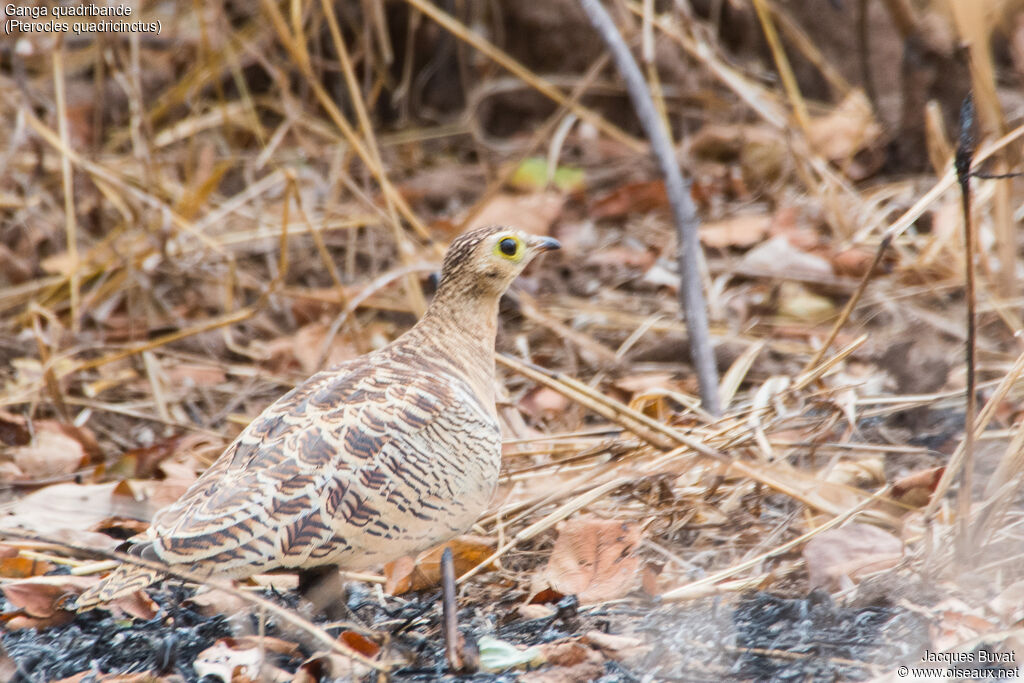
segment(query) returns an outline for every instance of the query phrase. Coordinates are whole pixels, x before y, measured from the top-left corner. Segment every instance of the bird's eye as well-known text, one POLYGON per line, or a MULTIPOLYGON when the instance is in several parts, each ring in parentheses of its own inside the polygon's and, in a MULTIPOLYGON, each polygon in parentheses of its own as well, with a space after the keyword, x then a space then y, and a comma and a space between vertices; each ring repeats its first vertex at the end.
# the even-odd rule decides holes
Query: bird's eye
POLYGON ((507 257, 514 257, 517 253, 519 249, 519 241, 511 237, 502 238, 498 243, 498 249, 501 253, 503 255, 507 257))

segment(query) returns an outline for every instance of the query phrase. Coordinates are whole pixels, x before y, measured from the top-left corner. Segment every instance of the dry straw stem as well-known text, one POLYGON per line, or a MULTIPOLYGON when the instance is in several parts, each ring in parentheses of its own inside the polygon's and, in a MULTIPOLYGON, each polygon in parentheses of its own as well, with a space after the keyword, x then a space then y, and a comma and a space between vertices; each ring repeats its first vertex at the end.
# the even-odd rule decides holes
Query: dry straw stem
POLYGON ((164 564, 147 560, 124 553, 97 549, 64 542, 41 535, 3 527, 0 531, 0 536, 31 542, 40 542, 74 555, 102 558, 161 572, 168 577, 208 587, 213 590, 221 591, 252 604, 309 634, 337 654, 347 657, 380 672, 387 672, 390 667, 371 660, 351 649, 322 629, 295 612, 247 591, 240 590, 227 583, 223 583, 183 570, 172 569, 164 564))
POLYGON ((127 195, 131 195, 142 203, 163 213, 177 228, 190 234, 216 253, 222 254, 222 251, 214 241, 201 232, 196 230, 192 224, 164 201, 123 179, 103 165, 94 163, 82 157, 61 140, 60 136, 56 134, 42 122, 27 108, 23 108, 27 123, 49 144, 71 163, 90 175, 102 190, 105 182, 108 187, 116 189, 127 195))
POLYGON ((778 71, 798 125, 805 136, 808 134, 810 122, 806 104, 801 94, 789 61, 775 27, 774 22, 767 6, 767 0, 752 0, 760 23, 772 53, 778 71))
MULTIPOLYGON (((693 451, 728 466, 733 473, 760 483, 818 510, 833 515, 842 513, 843 509, 827 496, 836 498, 865 495, 861 490, 820 481, 810 488, 800 473, 787 467, 784 463, 751 463, 728 457, 720 451, 706 444, 712 437, 707 435, 702 442, 594 390, 581 382, 561 373, 554 373, 503 355, 496 355, 499 362, 528 378, 552 389, 604 417, 619 424, 656 448, 670 452, 661 454, 644 465, 644 471, 650 473, 667 471, 679 467, 678 458, 693 451)), ((742 434, 734 436, 732 445, 751 438, 747 424, 736 416, 724 418, 719 423, 727 426, 718 436, 719 440, 728 437, 727 430, 741 430, 742 434)), ((831 360, 800 379, 806 385, 823 375, 833 364, 831 360)), ((837 358, 845 358, 865 341, 867 337, 861 337, 841 352, 837 358)), ((619 478, 619 485, 631 482, 634 476, 619 478)), ((893 521, 880 514, 880 520, 888 525, 893 521)))
POLYGON ((518 170, 523 160, 532 155, 555 131, 574 105, 578 105, 580 99, 587 90, 596 80, 609 61, 608 54, 602 54, 573 87, 566 104, 562 105, 535 131, 516 161, 508 164, 489 184, 462 218, 457 228, 458 232, 466 230, 487 205, 505 186, 518 170))
MULTIPOLYGON (((354 72, 348 50, 342 37, 332 3, 328 0, 321 0, 321 8, 327 20, 333 42, 340 62, 351 101, 357 117, 362 134, 367 143, 368 150, 383 178, 385 170, 372 124, 369 118, 362 94, 354 72)), ((384 197, 394 240, 399 248, 399 258, 407 266, 415 252, 408 247, 396 210, 394 201, 389 193, 384 192, 384 197)), ((426 308, 426 301, 418 279, 411 273, 404 279, 412 310, 418 315, 422 315, 426 308)))
MULTIPOLYGON (((421 238, 431 243, 429 232, 388 178, 386 172, 367 149, 314 72, 308 54, 305 49, 305 41, 293 35, 276 4, 271 0, 262 0, 262 6, 269 17, 281 42, 294 59, 315 96, 348 143, 376 180, 382 191, 421 238)), ((401 246, 405 242, 404 234, 397 229, 395 233, 399 238, 399 253, 410 253, 401 246)))
MULTIPOLYGON (((992 395, 978 415, 974 423, 973 436, 975 440, 980 439, 988 425, 995 415, 997 407, 1006 397, 1024 372, 1024 352, 1018 358, 1010 370, 1002 379, 992 395)), ((937 509, 960 471, 965 461, 967 452, 965 438, 950 458, 945 470, 931 497, 928 505, 924 510, 924 519, 929 520, 933 519, 937 509)), ((995 474, 1005 473, 1005 467, 1001 467, 996 470, 990 482, 994 480, 995 474)), ((939 557, 933 557, 932 561, 936 561, 939 557)))
POLYGON ((54 80, 61 154, 61 174, 64 197, 65 229, 68 257, 71 264, 71 270, 69 278, 70 298, 70 315, 72 332, 77 334, 80 324, 80 311, 79 307, 80 287, 78 255, 77 223, 74 202, 74 192, 70 158, 68 153, 70 149, 65 87, 64 64, 64 44, 62 34, 57 35, 57 47, 53 55, 54 80))
POLYGON ((698 580, 663 593, 659 596, 665 600, 685 600, 703 597, 708 589, 723 580, 754 567, 775 556, 786 553, 798 547, 817 535, 845 523, 874 503, 883 499, 890 487, 886 485, 855 506, 818 527, 800 536, 761 554, 698 580))
MULTIPOLYGON (((702 65, 727 88, 733 92, 767 123, 783 134, 790 145, 797 164, 797 170, 806 189, 820 199, 829 212, 831 226, 844 226, 848 223, 847 212, 834 204, 836 190, 858 204, 863 200, 853 187, 811 148, 802 129, 793 130, 785 108, 774 93, 749 79, 731 66, 718 47, 710 43, 710 31, 697 30, 697 21, 690 16, 691 34, 686 33, 674 17, 662 14, 653 18, 654 25, 702 65)), ((641 17, 644 9, 636 1, 626 0, 627 9, 641 17)))
POLYGON ((430 18, 459 39, 468 44, 559 105, 568 109, 612 138, 626 145, 635 152, 646 152, 648 147, 642 142, 637 140, 596 113, 574 101, 549 82, 531 71, 478 33, 471 30, 452 16, 426 0, 406 0, 406 2, 430 18))

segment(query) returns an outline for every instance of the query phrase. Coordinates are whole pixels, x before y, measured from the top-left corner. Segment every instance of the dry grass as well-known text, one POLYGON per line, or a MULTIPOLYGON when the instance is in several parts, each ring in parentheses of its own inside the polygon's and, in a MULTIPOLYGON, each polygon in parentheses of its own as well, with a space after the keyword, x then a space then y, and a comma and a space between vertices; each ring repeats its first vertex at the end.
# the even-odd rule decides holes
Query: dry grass
MULTIPOLYGON (((737 236, 708 248, 706 280, 723 377, 724 418, 711 419, 694 398, 670 274, 675 239, 663 206, 636 199, 654 175, 623 101, 589 96, 609 83, 604 56, 567 81, 536 72, 483 33, 425 0, 360 5, 374 10, 357 31, 355 4, 265 2, 241 10, 210 2, 166 23, 163 35, 51 42, 38 35, 0 53, 0 115, 11 123, 0 145, 0 403, 0 426, 53 418, 94 432, 99 449, 76 467, 43 475, 4 470, 12 512, 28 491, 55 481, 154 480, 124 463, 156 447, 179 473, 208 466, 211 452, 173 447, 184 434, 213 439, 212 455, 273 398, 327 361, 361 354, 399 335, 425 309, 429 275, 449 238, 481 216, 534 221, 566 242, 565 257, 531 270, 504 316, 498 355, 507 461, 499 497, 474 532, 496 540, 494 554, 461 579, 464 600, 484 604, 505 592, 525 598, 561 521, 586 513, 641 526, 649 546, 640 551, 657 575, 644 589, 670 601, 758 588, 801 593, 808 585, 801 549, 814 537, 854 519, 880 526, 907 544, 894 576, 924 576, 943 591, 981 604, 1019 582, 1021 447, 1021 300, 1014 294, 1022 197, 1020 179, 977 180, 980 413, 973 427, 979 447, 965 525, 981 582, 960 581, 968 567, 952 558, 953 540, 966 512, 949 506, 962 459, 963 245, 948 144, 931 108, 929 153, 939 173, 902 177, 858 170, 866 157, 885 153, 877 112, 848 105, 860 91, 810 31, 769 0, 752 2, 771 60, 742 70, 703 19, 626 0, 616 3, 627 39, 643 45, 659 108, 675 129, 711 228, 746 211, 772 224, 750 242, 737 236), (483 103, 508 72, 543 112, 493 150, 483 103), (454 55, 450 74, 468 95, 464 107, 412 116, 409 105, 446 63, 421 46, 428 38, 454 55), (551 168, 578 166, 586 175, 583 190, 558 190, 549 182, 510 192, 524 161, 546 148, 551 168), (811 61, 830 86, 832 99, 814 102, 802 92, 790 61, 796 53, 811 61), (757 262, 743 258, 774 235, 833 269, 803 273, 791 250, 757 262), (904 480, 938 464, 948 468, 921 500, 906 498, 904 480), (706 152, 716 127, 724 140, 739 139, 737 154, 720 158, 706 152), (682 66, 691 89, 665 79, 665 53, 682 66), (533 196, 558 205, 549 216, 528 201, 533 196), (600 213, 622 190, 626 210, 600 213), (782 87, 766 87, 763 76, 778 71, 782 87), (720 103, 705 109, 689 106, 686 98, 720 103), (861 256, 846 269, 841 254, 861 256)), ((1018 169, 1024 125, 1001 101, 1000 67, 989 48, 1011 3, 956 3, 944 26, 970 41, 970 80, 983 120, 975 165, 999 174, 1018 169)), ((983 615, 996 629, 1014 621, 990 610, 983 615)), ((139 483, 137 488, 154 508, 160 493, 139 483)), ((19 447, 0 430, 0 454, 19 447)), ((10 537, 26 558, 40 550, 10 537)))

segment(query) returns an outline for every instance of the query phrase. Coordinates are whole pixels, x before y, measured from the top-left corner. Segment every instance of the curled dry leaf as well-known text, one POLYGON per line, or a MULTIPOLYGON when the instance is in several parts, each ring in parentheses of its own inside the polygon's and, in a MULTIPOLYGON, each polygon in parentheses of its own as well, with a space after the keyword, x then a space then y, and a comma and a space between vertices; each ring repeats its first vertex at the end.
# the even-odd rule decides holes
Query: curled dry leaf
POLYGON ((408 557, 401 558, 384 566, 384 574, 386 578, 385 591, 393 596, 407 592, 421 590, 439 585, 441 576, 440 562, 443 551, 451 547, 456 577, 460 576, 488 558, 494 551, 494 541, 488 538, 469 535, 463 535, 422 553, 414 560, 408 557))
POLYGON ((535 579, 534 594, 549 588, 562 595, 576 595, 582 604, 599 602, 623 597, 636 587, 640 582, 639 559, 634 552, 641 539, 641 531, 638 526, 619 521, 584 517, 561 523, 558 527, 559 534, 546 567, 535 579))
POLYGON ((892 484, 891 497, 900 504, 914 508, 924 507, 930 500, 946 468, 941 466, 926 469, 904 476, 892 484))
POLYGON ((823 587, 829 590, 844 590, 853 586, 863 575, 895 566, 903 556, 903 542, 895 536, 873 525, 858 523, 850 523, 840 528, 828 530, 811 539, 804 548, 803 556, 808 568, 811 587, 823 587))
POLYGON ((53 576, 51 577, 38 577, 6 583, 0 588, 9 604, 14 610, 0 615, 5 628, 10 631, 26 628, 42 629, 67 623, 74 618, 74 612, 68 609, 74 597, 90 586, 98 581, 98 577, 53 576))
POLYGON ((381 650, 381 645, 373 640, 359 633, 349 630, 345 630, 339 635, 339 639, 344 645, 368 658, 374 658, 381 650))
POLYGON ((26 419, 0 410, 0 458, 4 465, 0 479, 11 481, 36 481, 64 477, 75 472, 99 455, 100 450, 95 438, 88 429, 67 425, 54 420, 38 420, 29 425, 26 419))

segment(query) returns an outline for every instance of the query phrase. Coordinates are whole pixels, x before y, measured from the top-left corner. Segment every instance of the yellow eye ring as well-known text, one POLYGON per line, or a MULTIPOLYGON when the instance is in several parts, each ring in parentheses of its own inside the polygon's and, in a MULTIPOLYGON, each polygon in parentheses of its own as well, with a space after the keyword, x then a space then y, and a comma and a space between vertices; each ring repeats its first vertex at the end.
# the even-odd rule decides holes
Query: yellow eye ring
POLYGON ((517 261, 521 260, 522 256, 522 244, 520 240, 513 236, 507 236, 498 240, 494 248, 494 253, 506 259, 517 261))

